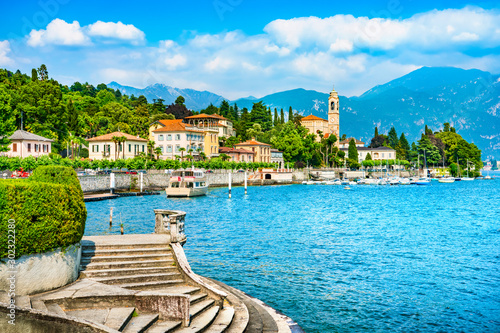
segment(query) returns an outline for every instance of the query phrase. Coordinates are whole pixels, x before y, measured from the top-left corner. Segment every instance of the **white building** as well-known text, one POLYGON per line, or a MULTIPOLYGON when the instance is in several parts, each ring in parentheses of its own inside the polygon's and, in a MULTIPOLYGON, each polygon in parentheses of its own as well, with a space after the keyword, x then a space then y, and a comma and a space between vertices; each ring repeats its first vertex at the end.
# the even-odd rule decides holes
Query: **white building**
MULTIPOLYGON (((389 147, 380 147, 376 148, 362 147, 358 147, 358 162, 360 163, 365 160, 369 152, 372 160, 387 160, 396 159, 396 151, 389 147)), ((345 152, 346 156, 348 155, 348 148, 340 148, 341 151, 345 152)))
POLYGON ((107 134, 88 139, 89 145, 89 158, 93 160, 109 159, 112 160, 133 158, 141 153, 147 154, 147 140, 139 137, 122 132, 115 132, 107 134), (125 137, 125 141, 121 144, 113 142, 113 137, 125 137))
POLYGON ((9 139, 13 142, 9 145, 9 151, 3 154, 9 157, 19 157, 24 158, 30 156, 39 157, 51 153, 51 145, 54 141, 50 139, 40 136, 23 130, 16 130, 9 139))

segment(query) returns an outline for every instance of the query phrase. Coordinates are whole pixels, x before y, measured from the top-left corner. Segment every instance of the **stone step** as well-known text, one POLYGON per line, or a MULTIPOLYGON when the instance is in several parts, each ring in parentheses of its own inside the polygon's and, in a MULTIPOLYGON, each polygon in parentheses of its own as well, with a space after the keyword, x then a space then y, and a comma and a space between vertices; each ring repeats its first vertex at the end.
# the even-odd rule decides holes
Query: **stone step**
POLYGON ((158 267, 166 267, 173 266, 176 262, 172 259, 166 258, 168 259, 154 260, 131 261, 129 260, 125 261, 109 262, 96 262, 84 264, 81 265, 82 270, 93 270, 108 269, 131 268, 158 267))
POLYGON ((181 326, 182 322, 180 321, 161 321, 157 322, 152 326, 148 329, 145 331, 148 333, 166 333, 171 332, 177 328, 181 326))
POLYGON ((206 299, 190 306, 189 313, 190 311, 190 316, 191 320, 201 313, 205 310, 212 306, 215 302, 213 299, 206 299))
POLYGON ((192 294, 190 297, 190 305, 196 304, 197 303, 201 301, 206 299, 207 298, 207 294, 202 292, 197 292, 199 293, 192 294))
POLYGON ((147 282, 160 281, 164 281, 177 280, 182 278, 181 274, 178 271, 166 273, 148 274, 134 275, 127 276, 105 277, 95 277, 91 279, 106 284, 116 285, 119 284, 140 283, 147 282))
POLYGON ((19 307, 24 308, 30 309, 31 307, 31 301, 29 296, 21 295, 23 296, 16 296, 15 299, 15 305, 19 307))
POLYGON ((49 312, 54 313, 61 316, 65 317, 67 316, 65 312, 58 304, 54 303, 51 303, 47 304, 47 303, 45 304, 48 311, 49 312))
POLYGON ((66 312, 66 315, 72 317, 76 317, 82 319, 83 319, 96 323, 100 324, 104 324, 107 318, 110 311, 110 309, 106 308, 104 309, 85 309, 71 310, 66 312))
POLYGON ((134 242, 119 244, 96 244, 82 239, 82 251, 93 250, 121 250, 126 249, 149 248, 154 248, 165 247, 169 248, 167 244, 163 243, 157 243, 153 242, 153 243, 142 242, 134 243, 134 242))
POLYGON ((115 308, 111 308, 105 321, 104 325, 109 327, 118 331, 122 331, 128 323, 132 316, 135 310, 135 307, 117 307, 115 308))
POLYGON ((198 287, 196 287, 184 284, 185 285, 178 285, 161 289, 157 289, 156 291, 161 292, 173 294, 186 294, 191 295, 196 293, 202 290, 198 287))
POLYGON ((201 332, 211 325, 211 324, 215 319, 219 312, 219 306, 212 306, 198 315, 198 316, 191 320, 189 327, 186 327, 178 330, 175 332, 182 333, 194 333, 201 332))
POLYGON ((178 284, 183 284, 184 280, 179 279, 179 280, 157 281, 146 282, 132 283, 127 283, 116 285, 120 287, 133 290, 153 290, 162 289, 177 285, 178 284))
POLYGON ((148 254, 129 256, 124 255, 110 256, 102 256, 86 257, 82 257, 81 262, 82 264, 98 262, 129 262, 133 261, 135 262, 149 260, 158 260, 173 259, 172 254, 170 253, 165 253, 163 254, 148 254))
POLYGON ((32 308, 41 311, 48 312, 48 310, 44 302, 40 300, 31 300, 31 304, 32 308))
POLYGON ((177 271, 177 266, 169 266, 167 267, 155 267, 133 268, 126 268, 104 269, 95 269, 97 270, 87 269, 82 272, 82 278, 85 277, 91 278, 104 277, 128 276, 132 275, 151 274, 165 273, 168 272, 177 271))
POLYGON ((153 247, 151 248, 143 248, 121 249, 82 249, 82 258, 97 256, 114 256, 127 255, 132 256, 146 254, 167 254, 171 253, 170 247, 153 247))
POLYGON ((158 314, 144 314, 136 317, 132 317, 131 319, 125 328, 122 332, 125 333, 140 333, 144 332, 150 327, 158 320, 159 316, 158 314))
POLYGON ((231 324, 233 320, 235 312, 234 308, 230 306, 226 306, 221 310, 220 309, 219 313, 213 322, 208 329, 203 332, 208 333, 220 333, 225 332, 225 331, 231 324))

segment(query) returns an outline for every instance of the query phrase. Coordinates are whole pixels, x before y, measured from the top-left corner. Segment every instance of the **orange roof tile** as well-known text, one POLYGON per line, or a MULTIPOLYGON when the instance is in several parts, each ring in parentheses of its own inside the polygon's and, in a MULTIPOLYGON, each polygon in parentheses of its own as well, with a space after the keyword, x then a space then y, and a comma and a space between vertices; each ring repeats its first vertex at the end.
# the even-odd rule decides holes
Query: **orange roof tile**
POLYGON ((243 149, 237 149, 229 147, 219 147, 219 153, 245 153, 250 154, 248 153, 255 154, 255 152, 249 150, 243 149))
POLYGON ((119 137, 124 136, 129 141, 137 141, 146 142, 149 140, 141 138, 140 138, 136 136, 132 135, 122 132, 112 132, 114 133, 110 133, 103 135, 87 139, 87 141, 112 141, 113 136, 119 137))
POLYGON ((309 115, 301 119, 301 121, 307 120, 305 121, 312 120, 318 120, 328 122, 328 121, 322 118, 315 116, 311 114, 312 115, 309 115))
POLYGON ((174 120, 160 120, 159 123, 165 126, 156 129, 152 131, 154 132, 191 132, 204 133, 204 132, 200 130, 196 130, 186 126, 187 124, 183 123, 181 119, 178 119, 174 120))
POLYGON ((351 140, 352 139, 356 140, 355 141, 355 144, 365 144, 365 143, 355 138, 354 138, 350 137, 352 138, 348 138, 340 142, 339 144, 349 144, 351 140))
POLYGON ((248 140, 242 143, 235 144, 235 146, 256 146, 254 145, 261 146, 259 145, 271 146, 270 144, 262 143, 257 141, 253 139, 249 140, 248 140))
POLYGON ((211 118, 224 120, 228 120, 228 119, 224 117, 217 114, 210 114, 212 115, 204 114, 198 114, 200 115, 188 116, 190 117, 185 117, 185 119, 194 119, 207 118, 211 118))

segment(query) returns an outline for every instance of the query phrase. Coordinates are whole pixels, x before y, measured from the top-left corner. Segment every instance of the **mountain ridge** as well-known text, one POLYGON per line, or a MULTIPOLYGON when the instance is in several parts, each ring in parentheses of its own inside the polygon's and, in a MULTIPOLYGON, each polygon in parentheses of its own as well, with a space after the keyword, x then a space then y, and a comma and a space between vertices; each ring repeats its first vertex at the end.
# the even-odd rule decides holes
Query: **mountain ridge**
MULTIPOLYGON (((423 67, 414 71, 381 85, 377 85, 358 96, 348 97, 340 95, 340 131, 350 136, 354 136, 368 143, 373 135, 374 127, 378 125, 380 133, 387 133, 393 125, 400 135, 403 131, 410 141, 418 140, 426 124, 435 131, 441 129, 444 122, 450 122, 466 140, 474 142, 483 152, 483 158, 490 156, 500 156, 500 76, 475 69, 467 70, 451 67, 423 67)), ((327 119, 327 103, 329 94, 300 88, 270 94, 257 99, 251 96, 230 101, 231 104, 236 103, 240 109, 244 107, 250 109, 255 102, 262 101, 273 110, 283 108, 286 115, 290 105, 297 112, 305 116, 310 114, 327 119)), ((211 104, 220 105, 224 97, 207 91, 202 92, 191 89, 179 89, 161 85, 173 89, 167 94, 156 84, 140 90, 132 87, 122 86, 114 82, 110 87, 129 95, 134 91, 137 97, 139 91, 164 99, 168 105, 177 99, 176 93, 185 97, 187 107, 196 110, 202 109, 211 104)))

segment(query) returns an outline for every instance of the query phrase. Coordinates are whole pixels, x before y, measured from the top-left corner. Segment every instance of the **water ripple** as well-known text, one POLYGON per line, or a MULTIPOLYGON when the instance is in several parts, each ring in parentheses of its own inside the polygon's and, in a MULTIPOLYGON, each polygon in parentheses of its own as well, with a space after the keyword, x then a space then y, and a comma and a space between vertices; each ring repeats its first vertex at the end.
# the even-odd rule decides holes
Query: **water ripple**
POLYGON ((186 227, 188 238, 185 249, 192 266, 196 272, 219 280, 243 290, 292 317, 308 332, 500 332, 500 192, 498 180, 440 184, 424 187, 409 186, 393 187, 365 186, 346 191, 340 186, 281 186, 249 188, 249 195, 245 196, 241 187, 233 188, 233 199, 227 199, 227 188, 211 189, 207 197, 191 199, 174 199, 163 196, 129 197, 114 200, 88 203, 87 235, 118 233, 120 220, 124 223, 126 233, 150 233, 154 228, 154 208, 183 210, 187 212, 186 227), (109 207, 114 207, 114 226, 109 228, 109 207))

